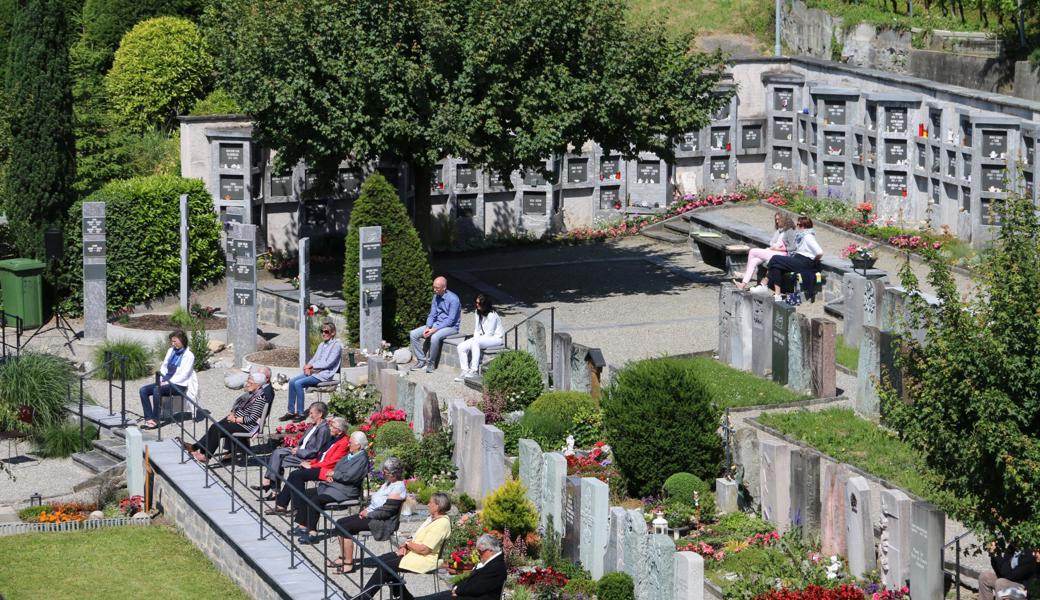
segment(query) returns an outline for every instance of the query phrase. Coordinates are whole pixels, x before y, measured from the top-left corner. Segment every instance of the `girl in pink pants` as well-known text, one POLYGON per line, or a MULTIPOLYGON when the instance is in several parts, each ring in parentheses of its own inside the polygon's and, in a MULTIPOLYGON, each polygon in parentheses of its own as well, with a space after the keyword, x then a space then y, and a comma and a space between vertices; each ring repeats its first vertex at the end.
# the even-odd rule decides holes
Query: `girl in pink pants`
POLYGON ((785 233, 794 229, 793 219, 783 213, 777 212, 774 217, 775 231, 769 247, 764 249, 752 249, 749 253, 747 267, 741 281, 733 281, 738 289, 745 289, 761 263, 766 265, 772 257, 777 255, 784 256, 788 254, 784 238, 785 233))

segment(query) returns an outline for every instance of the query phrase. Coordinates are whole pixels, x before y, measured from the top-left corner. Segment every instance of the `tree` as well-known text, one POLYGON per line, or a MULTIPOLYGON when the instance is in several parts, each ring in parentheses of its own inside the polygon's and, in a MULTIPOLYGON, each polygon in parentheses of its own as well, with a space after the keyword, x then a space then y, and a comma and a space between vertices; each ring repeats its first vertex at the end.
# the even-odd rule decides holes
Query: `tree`
POLYGON ((224 86, 255 121, 259 142, 277 149, 287 165, 303 158, 320 171, 331 172, 345 156, 363 160, 393 155, 415 167, 416 223, 424 235, 429 221, 429 181, 432 164, 447 155, 463 156, 483 167, 507 173, 523 165, 540 166, 542 160, 592 139, 629 157, 648 150, 670 159, 672 136, 703 127, 722 100, 712 95, 723 68, 721 55, 706 56, 689 51, 691 38, 669 39, 658 26, 628 27, 621 0, 337 0, 319 3, 302 0, 216 0, 206 11, 207 30, 224 86))
POLYGON ((4 208, 9 220, 15 244, 22 255, 37 258, 44 256, 43 232, 52 227, 61 227, 73 198, 72 187, 75 171, 72 107, 68 67, 66 5, 62 0, 26 0, 19 4, 12 20, 8 51, 6 79, 10 149, 10 158, 6 174, 6 199, 4 208))
POLYGON ((343 294, 346 305, 346 319, 350 341, 355 344, 359 342, 360 284, 359 280, 360 228, 378 225, 382 227, 382 309, 383 339, 392 343, 405 344, 410 330, 425 322, 432 295, 430 287, 432 276, 427 255, 410 220, 393 187, 383 176, 377 173, 370 176, 363 183, 360 195, 351 213, 346 242, 343 294))
POLYGON ((992 249, 983 255, 980 288, 962 299, 946 265, 936 251, 926 254, 931 269, 928 278, 943 305, 930 311, 916 294, 920 285, 907 266, 902 271, 903 286, 911 293, 912 316, 910 326, 925 326, 927 344, 919 344, 907 335, 900 336, 897 366, 902 370, 910 402, 906 404, 887 383, 881 390, 885 420, 922 453, 929 467, 939 475, 939 490, 953 498, 944 509, 976 531, 996 534, 1022 548, 1040 547, 1040 435, 1040 323, 1040 222, 1029 201, 1014 197, 999 208, 1002 224, 992 249))

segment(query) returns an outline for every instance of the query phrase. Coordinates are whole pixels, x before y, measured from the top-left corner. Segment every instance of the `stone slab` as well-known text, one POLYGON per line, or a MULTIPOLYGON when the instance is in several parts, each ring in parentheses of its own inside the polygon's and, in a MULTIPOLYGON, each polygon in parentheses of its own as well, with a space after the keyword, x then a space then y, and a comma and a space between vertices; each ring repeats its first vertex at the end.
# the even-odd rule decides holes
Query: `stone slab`
POLYGON ((775 524, 778 531, 782 533, 787 531, 790 527, 790 471, 791 447, 786 443, 763 440, 760 444, 760 473, 762 517, 775 524))
POLYGON ((873 516, 870 485, 864 477, 854 476, 849 479, 846 485, 846 493, 845 512, 848 566, 850 574, 856 577, 863 577, 869 572, 876 568, 875 547, 873 529, 873 516))
POLYGON ((605 572, 605 557, 608 541, 607 536, 609 529, 609 486, 599 479, 586 477, 581 479, 579 551, 580 562, 591 574, 594 580, 599 579, 605 572))
POLYGON ((675 552, 674 571, 675 577, 674 600, 704 600, 704 558, 695 552, 675 552))

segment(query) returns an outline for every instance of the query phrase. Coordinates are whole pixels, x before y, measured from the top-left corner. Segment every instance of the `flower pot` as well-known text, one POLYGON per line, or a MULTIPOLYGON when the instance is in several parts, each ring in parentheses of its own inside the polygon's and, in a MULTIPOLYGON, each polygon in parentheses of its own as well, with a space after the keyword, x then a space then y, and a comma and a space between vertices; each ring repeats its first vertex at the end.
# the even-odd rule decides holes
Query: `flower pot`
POLYGON ((852 263, 853 269, 863 271, 873 268, 874 265, 877 259, 872 257, 873 258, 851 258, 850 260, 852 263))

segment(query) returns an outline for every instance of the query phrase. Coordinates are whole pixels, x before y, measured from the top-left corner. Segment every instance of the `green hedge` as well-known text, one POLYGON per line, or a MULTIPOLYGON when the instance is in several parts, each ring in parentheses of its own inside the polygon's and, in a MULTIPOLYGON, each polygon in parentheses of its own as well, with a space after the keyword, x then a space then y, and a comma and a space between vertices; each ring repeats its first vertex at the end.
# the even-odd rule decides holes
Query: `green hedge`
POLYGON ((382 266, 383 288, 382 309, 383 339, 395 345, 407 344, 410 330, 425 323, 432 298, 432 274, 428 257, 394 187, 381 174, 373 174, 364 180, 359 198, 352 209, 346 242, 343 292, 346 305, 345 314, 350 342, 356 345, 359 341, 357 327, 360 309, 359 277, 360 227, 382 226, 382 266))
POLYGON ((587 393, 572 391, 545 392, 528 406, 519 423, 528 429, 535 440, 547 448, 555 448, 561 446, 569 433, 573 433, 575 426, 575 417, 581 410, 597 410, 596 402, 587 393))
MULTIPOLYGON (((202 181, 171 176, 151 176, 111 182, 85 200, 106 202, 108 310, 112 311, 134 305, 156 297, 175 292, 179 289, 179 195, 186 193, 189 197, 189 274, 192 287, 196 288, 222 277, 224 273, 224 261, 220 243, 220 229, 210 194, 205 189, 202 181)), ((62 307, 71 314, 82 313, 82 203, 76 202, 70 211, 65 237, 66 249, 66 264, 63 283, 69 291, 62 307)))
POLYGON ((543 392, 542 376, 535 358, 529 352, 517 350, 509 350, 496 355, 489 364, 484 374, 483 383, 485 391, 490 395, 501 394, 506 398, 506 410, 511 411, 523 410, 543 392))

